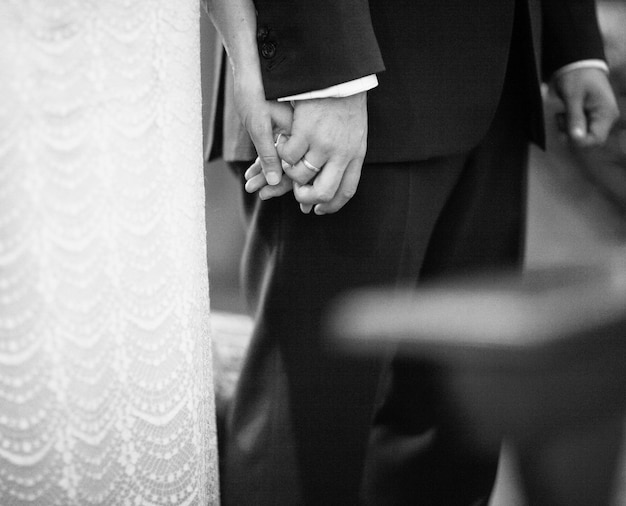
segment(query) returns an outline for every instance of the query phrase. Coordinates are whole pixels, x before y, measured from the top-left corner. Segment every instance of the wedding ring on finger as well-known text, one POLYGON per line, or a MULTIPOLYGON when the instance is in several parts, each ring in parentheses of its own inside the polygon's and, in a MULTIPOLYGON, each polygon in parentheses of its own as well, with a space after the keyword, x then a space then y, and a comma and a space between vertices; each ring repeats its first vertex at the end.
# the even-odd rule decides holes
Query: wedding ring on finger
POLYGON ((281 138, 283 135, 283 133, 279 133, 276 138, 274 145, 274 147, 277 147, 281 138))
POLYGON ((310 170, 316 173, 318 173, 321 169, 312 164, 304 157, 303 157, 301 161, 302 161, 303 165, 310 170))

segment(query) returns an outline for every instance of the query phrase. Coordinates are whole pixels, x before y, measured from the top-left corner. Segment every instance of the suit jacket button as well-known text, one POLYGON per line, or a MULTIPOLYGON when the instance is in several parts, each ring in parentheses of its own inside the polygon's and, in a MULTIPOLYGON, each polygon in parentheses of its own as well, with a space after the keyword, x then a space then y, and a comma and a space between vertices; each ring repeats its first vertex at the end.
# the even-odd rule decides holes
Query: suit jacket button
POLYGON ((261 46, 261 53, 262 57, 266 59, 270 59, 274 57, 276 53, 276 44, 272 42, 264 42, 261 46))
POLYGON ((263 27, 259 27, 257 31, 257 40, 260 41, 264 41, 267 37, 269 32, 267 28, 263 27))

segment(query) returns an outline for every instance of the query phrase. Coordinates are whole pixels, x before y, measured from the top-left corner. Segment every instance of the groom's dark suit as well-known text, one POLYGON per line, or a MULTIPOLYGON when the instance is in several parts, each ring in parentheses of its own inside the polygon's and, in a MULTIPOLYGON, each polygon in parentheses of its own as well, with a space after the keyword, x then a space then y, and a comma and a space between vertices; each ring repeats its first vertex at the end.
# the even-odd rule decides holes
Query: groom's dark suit
MULTIPOLYGON (((303 215, 291 195, 267 201, 245 195, 250 226, 245 263, 245 284, 257 311, 257 327, 229 417, 222 491, 224 504, 356 504, 368 439, 382 365, 374 360, 350 361, 328 354, 320 337, 323 312, 330 298, 348 289, 371 284, 414 283, 419 279, 470 269, 519 264, 523 242, 524 173, 528 141, 544 141, 539 80, 563 65, 583 59, 604 57, 592 0, 507 0, 258 0, 258 44, 267 98, 276 98, 322 88, 377 72, 380 85, 368 94, 368 152, 357 194, 340 212, 327 216, 303 215)), ((463 446, 462 432, 448 422, 446 400, 437 397, 437 375, 428 367, 407 367, 395 363, 393 377, 379 407, 367 465, 365 491, 369 500, 381 504, 469 504, 489 493, 495 471, 496 455, 477 455, 463 446)), ((225 135, 225 150, 233 153, 233 136, 225 135)))

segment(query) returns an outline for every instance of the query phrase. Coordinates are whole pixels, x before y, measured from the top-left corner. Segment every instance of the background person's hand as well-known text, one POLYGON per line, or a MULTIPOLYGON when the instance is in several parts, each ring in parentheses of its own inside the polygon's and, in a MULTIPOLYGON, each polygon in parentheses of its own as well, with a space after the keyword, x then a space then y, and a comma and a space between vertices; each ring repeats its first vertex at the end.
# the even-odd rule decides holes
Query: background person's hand
POLYGON ((565 108, 563 129, 575 145, 583 148, 601 145, 605 142, 612 127, 619 115, 616 99, 612 90, 608 77, 604 71, 596 68, 581 68, 566 72, 556 77, 553 83, 553 90, 559 98, 563 101, 565 108))

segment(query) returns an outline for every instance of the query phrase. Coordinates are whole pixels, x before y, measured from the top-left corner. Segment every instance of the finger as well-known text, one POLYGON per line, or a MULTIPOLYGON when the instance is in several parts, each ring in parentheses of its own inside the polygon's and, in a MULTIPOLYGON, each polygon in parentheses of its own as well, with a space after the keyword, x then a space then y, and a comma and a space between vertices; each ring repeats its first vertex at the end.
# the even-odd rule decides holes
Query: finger
POLYGON ((270 108, 272 120, 272 124, 274 125, 274 134, 290 135, 293 121, 293 109, 289 103, 270 101, 270 108))
POLYGON ((579 145, 584 145, 588 134, 587 120, 583 104, 583 100, 581 94, 575 94, 569 96, 565 103, 566 107, 566 113, 567 133, 574 142, 579 145))
POLYGON ((259 161, 267 183, 271 185, 276 185, 280 183, 283 173, 280 159, 274 145, 274 137, 270 121, 257 122, 255 126, 249 129, 250 136, 257 151, 259 161))
POLYGON ((293 191, 296 198, 300 203, 313 205, 321 203, 330 202, 334 197, 339 187, 347 166, 346 162, 330 160, 325 165, 323 169, 314 180, 312 184, 303 185, 293 191))
POLYGON ((297 182, 301 185, 310 183, 318 174, 325 165, 327 161, 327 157, 323 157, 310 151, 295 164, 287 169, 285 171, 292 180, 297 182))
MULTIPOLYGON (((261 167, 259 158, 257 158, 253 164, 248 168, 244 174, 244 178, 248 181, 259 176, 262 178, 263 185, 266 185, 267 183, 261 167)), ((291 166, 285 162, 281 160, 283 170, 291 168, 291 166)))
POLYGON ((259 197, 263 200, 268 200, 272 198, 279 197, 288 193, 292 191, 292 181, 287 177, 283 177, 278 185, 270 186, 266 185, 261 188, 258 193, 259 197))
MULTIPOLYGON (((299 206, 301 211, 305 214, 309 214, 314 206, 311 204, 304 204, 300 203, 299 206)), ((302 185, 301 185, 294 181, 293 184, 294 193, 297 192, 302 185)))
POLYGON ((356 159, 350 163, 345 172, 340 185, 332 200, 326 203, 317 204, 314 208, 315 215, 321 215, 335 213, 345 206, 350 199, 355 195, 360 180, 362 164, 362 160, 356 159))
POLYGON ((277 134, 274 144, 275 147, 278 148, 278 146, 282 146, 285 142, 286 143, 289 137, 288 135, 281 131, 280 130, 277 134))
MULTIPOLYGON (((281 147, 288 141, 289 137, 288 135, 282 132, 279 132, 275 141, 275 147, 278 153, 279 148, 281 147)), ((284 172, 285 170, 286 169, 291 168, 291 165, 286 161, 281 158, 281 166, 283 170, 284 172)))
POLYGON ((614 120, 608 117, 604 116, 597 118, 590 118, 589 124, 590 138, 590 143, 593 145, 600 145, 605 143, 608 138, 611 129, 613 124, 614 120))
MULTIPOLYGON (((248 193, 255 193, 268 184, 261 169, 259 158, 257 158, 253 164, 247 169, 244 175, 246 180, 245 189, 248 193)), ((289 178, 282 178, 278 186, 284 183, 289 184, 289 178)), ((285 161, 281 161, 283 169, 290 167, 285 161)), ((277 191, 282 192, 282 187, 277 191)), ((288 189, 292 189, 290 185, 288 189)))
POLYGON ((594 107, 592 106, 588 116, 589 130, 590 136, 594 145, 600 145, 605 143, 615 122, 619 117, 619 110, 617 104, 611 96, 607 96, 599 104, 594 107))
POLYGON ((546 131, 553 131, 558 134, 559 139, 564 140, 569 138, 568 132, 567 115, 565 111, 565 104, 563 99, 557 95, 554 89, 550 88, 549 92, 545 98, 546 124, 546 131))
POLYGON ((260 159, 257 157, 253 164, 248 168, 244 174, 244 179, 249 180, 256 176, 262 172, 261 168, 260 159))
POLYGON ((281 142, 276 148, 281 159, 285 161, 290 165, 294 165, 305 155, 309 148, 309 144, 305 136, 294 132, 284 143, 281 142))
MULTIPOLYGON (((265 177, 261 172, 246 181, 244 188, 245 188, 246 192, 250 193, 254 193, 266 186, 268 186, 265 177)), ((283 180, 282 179, 280 184, 275 186, 280 186, 283 180)), ((283 178, 284 180, 288 180, 288 178, 283 178)))

